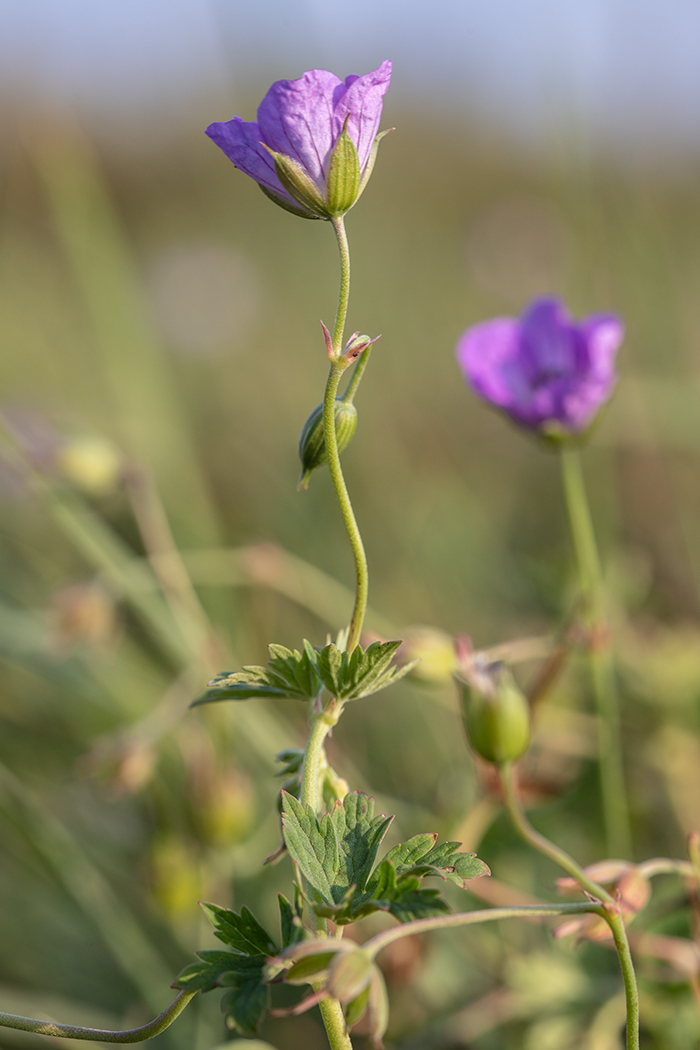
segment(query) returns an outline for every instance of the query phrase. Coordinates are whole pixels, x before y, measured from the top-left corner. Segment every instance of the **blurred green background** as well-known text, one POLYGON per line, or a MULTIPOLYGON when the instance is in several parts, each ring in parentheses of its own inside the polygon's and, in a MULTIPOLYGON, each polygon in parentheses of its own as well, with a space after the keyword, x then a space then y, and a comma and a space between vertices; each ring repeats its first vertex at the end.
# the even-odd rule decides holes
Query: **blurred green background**
MULTIPOLYGON (((278 210, 187 122, 147 148, 47 105, 6 108, 0 200, 0 402, 3 423, 0 468, 0 1007, 8 1011, 109 1028, 142 1023, 167 1005, 169 983, 197 949, 215 943, 195 903, 248 904, 274 929, 275 891, 289 887, 289 863, 260 867, 279 842, 274 754, 305 739, 305 710, 294 702, 229 705, 189 712, 187 705, 214 672, 264 660, 267 641, 320 643, 346 623, 351 607, 352 562, 327 474, 314 474, 308 493, 297 493, 296 440, 307 414, 321 400, 327 363, 318 321, 334 318, 338 263, 331 229, 278 210)), ((424 658, 422 677, 350 706, 329 747, 337 771, 396 815, 394 841, 427 830, 462 839, 491 865, 495 877, 524 893, 551 896, 555 870, 517 843, 465 744, 449 679, 450 637, 466 631, 479 648, 525 638, 530 656, 539 656, 574 602, 575 580, 556 458, 475 401, 458 374, 452 348, 463 327, 494 314, 515 314, 536 294, 560 293, 576 315, 614 309, 627 322, 618 389, 584 458, 609 589, 620 680, 637 858, 684 855, 686 832, 700 827, 700 588, 699 369, 700 199, 697 158, 683 149, 614 156, 568 125, 526 144, 482 120, 454 122, 427 100, 418 108, 400 97, 386 106, 386 138, 368 191, 347 221, 354 267, 349 328, 382 335, 357 398, 360 426, 343 459, 371 563, 370 630, 407 640, 424 658)), ((541 927, 502 924, 408 943, 385 960, 393 1009, 388 1045, 406 1050, 609 1050, 618 1047, 622 1005, 614 955, 602 946, 556 941, 541 927)), ((578 654, 537 712, 535 745, 524 770, 537 824, 586 864, 602 857, 593 719, 585 669, 578 654)), ((693 938, 692 901, 679 881, 663 876, 639 921, 645 1048, 685 1050, 700 1039, 700 1014, 678 953, 659 956, 662 938, 693 938)), ((211 1050, 228 1039, 213 993, 197 1001, 154 1046, 211 1050)), ((262 1036, 281 1050, 325 1045, 317 1020, 268 1021, 262 1036)), ((48 1039, 0 1029, 0 1048, 39 1048, 48 1039)), ((238 110, 250 117, 263 90, 249 83, 238 110)), ((534 658, 517 665, 524 685, 534 681, 539 665, 534 658)), ((227 114, 197 101, 202 125, 227 114)), ((476 898, 454 892, 455 908, 478 906, 476 898)))

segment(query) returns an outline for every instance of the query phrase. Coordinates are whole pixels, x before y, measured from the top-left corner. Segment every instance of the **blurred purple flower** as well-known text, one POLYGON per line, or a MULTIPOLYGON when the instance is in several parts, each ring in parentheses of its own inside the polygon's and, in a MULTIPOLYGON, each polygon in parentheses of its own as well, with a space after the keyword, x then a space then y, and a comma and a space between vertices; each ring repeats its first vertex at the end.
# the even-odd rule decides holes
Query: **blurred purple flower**
POLYGON ((348 210, 360 195, 371 172, 379 138, 378 132, 383 100, 391 75, 391 62, 385 61, 375 70, 363 76, 349 75, 344 82, 327 70, 310 70, 297 80, 274 82, 258 108, 258 121, 247 122, 238 117, 226 122, 211 124, 205 132, 240 170, 255 180, 267 195, 287 209, 309 218, 329 218, 348 210), (341 153, 340 189, 336 178, 330 187, 331 165, 340 145, 347 146, 341 153))
POLYGON ((562 303, 554 298, 542 298, 532 302, 520 319, 499 318, 476 325, 464 332, 456 346, 456 356, 464 377, 478 396, 503 411, 522 426, 552 435, 564 433, 575 434, 586 429, 602 404, 609 399, 616 381, 615 356, 624 334, 621 319, 611 314, 592 315, 578 322, 571 319, 562 303))

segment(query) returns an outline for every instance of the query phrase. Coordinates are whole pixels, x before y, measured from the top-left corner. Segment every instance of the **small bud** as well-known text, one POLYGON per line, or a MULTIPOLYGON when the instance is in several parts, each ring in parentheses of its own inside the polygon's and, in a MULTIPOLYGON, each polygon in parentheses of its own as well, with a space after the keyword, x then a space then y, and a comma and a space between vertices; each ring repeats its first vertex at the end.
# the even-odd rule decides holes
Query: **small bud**
POLYGON ((499 763, 518 760, 527 750, 530 739, 530 715, 527 701, 517 686, 510 672, 502 662, 486 664, 477 657, 465 672, 466 679, 458 678, 463 719, 471 747, 488 762, 499 763))
MULTIPOLYGON (((323 404, 319 404, 311 413, 305 423, 299 439, 299 452, 302 468, 298 489, 307 488, 311 473, 327 460, 323 420, 323 404)), ((335 427, 339 453, 348 445, 355 431, 357 422, 357 412, 354 404, 336 398, 335 405, 335 427)))
POLYGON ((340 359, 347 366, 354 363, 361 354, 371 345, 378 340, 382 336, 378 336, 373 339, 366 335, 354 333, 347 342, 340 359))

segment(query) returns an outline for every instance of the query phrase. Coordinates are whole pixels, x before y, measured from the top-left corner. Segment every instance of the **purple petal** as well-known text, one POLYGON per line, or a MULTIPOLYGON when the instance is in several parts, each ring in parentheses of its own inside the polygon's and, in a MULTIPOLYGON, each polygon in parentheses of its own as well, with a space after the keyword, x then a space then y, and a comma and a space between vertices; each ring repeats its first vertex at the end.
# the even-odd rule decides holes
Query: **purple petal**
POLYGON ((246 122, 235 116, 231 121, 211 124, 206 130, 206 134, 218 145, 234 165, 257 182, 297 207, 294 201, 282 186, 276 174, 273 160, 260 143, 261 136, 258 122, 246 122))
POLYGON ((389 86, 392 68, 391 62, 386 60, 375 70, 360 77, 350 76, 345 79, 344 92, 337 93, 334 117, 334 142, 342 130, 345 120, 348 115, 348 132, 358 151, 361 171, 363 171, 369 158, 374 140, 378 132, 382 112, 383 98, 389 86))
POLYGON ((462 372, 474 391, 484 399, 509 411, 515 402, 527 395, 518 366, 518 355, 520 336, 520 326, 516 320, 509 318, 499 318, 473 326, 464 333, 457 344, 456 355, 462 372))
POLYGON ((561 375, 570 375, 580 366, 585 367, 587 362, 578 360, 577 343, 573 324, 569 318, 563 305, 556 298, 543 298, 533 302, 523 316, 521 322, 521 353, 524 367, 528 368, 533 384, 537 385, 561 375))
POLYGON ((590 374, 598 378, 602 381, 614 382, 615 374, 614 370, 616 354, 624 335, 624 326, 620 318, 612 314, 602 314, 589 316, 580 324, 580 330, 587 343, 590 374))
POLYGON ((325 193, 326 161, 339 131, 334 136, 334 94, 342 84, 338 77, 326 70, 311 70, 295 81, 277 81, 270 87, 258 110, 258 120, 262 140, 273 149, 295 159, 321 191, 325 193))

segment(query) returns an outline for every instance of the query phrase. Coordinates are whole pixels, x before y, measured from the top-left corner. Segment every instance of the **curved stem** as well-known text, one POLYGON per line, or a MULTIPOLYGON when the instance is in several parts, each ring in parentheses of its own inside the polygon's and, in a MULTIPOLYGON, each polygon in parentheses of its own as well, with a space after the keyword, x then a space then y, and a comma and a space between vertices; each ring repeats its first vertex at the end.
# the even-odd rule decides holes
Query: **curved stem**
POLYGON ((586 892, 606 903, 614 904, 614 899, 606 890, 588 877, 580 866, 566 852, 535 830, 530 823, 520 803, 515 786, 512 763, 504 763, 498 767, 503 793, 504 801, 510 817, 517 831, 525 841, 550 859, 575 879, 586 892))
MULTIPOLYGON (((354 557, 356 574, 356 596, 349 631, 347 648, 350 653, 358 644, 366 611, 368 598, 368 566, 363 544, 341 467, 335 428, 335 403, 339 382, 346 365, 333 362, 331 365, 326 386, 323 405, 324 436, 329 468, 343 519, 348 533, 354 557)), ((337 359, 340 355, 349 297, 350 277, 350 263, 347 239, 342 217, 332 220, 339 247, 341 268, 339 299, 333 337, 333 348, 337 359)))
POLYGON ((510 918, 534 918, 561 915, 584 914, 591 913, 603 916, 605 910, 600 904, 586 903, 501 907, 412 921, 382 932, 363 944, 361 948, 373 958, 388 945, 404 937, 441 929, 457 927, 510 918))
POLYGON ((368 600, 368 569, 365 551, 344 478, 340 462, 335 429, 335 399, 339 381, 343 368, 333 364, 330 369, 324 399, 324 434, 329 467, 341 512, 350 541, 355 562, 356 578, 355 600, 348 636, 347 648, 350 653, 359 642, 368 600))
POLYGON ((614 666, 607 631, 601 567, 587 497, 579 449, 563 445, 561 452, 563 485, 578 567, 580 586, 586 608, 585 616, 591 636, 590 662, 599 726, 599 761, 604 818, 608 851, 611 856, 631 857, 631 831, 622 757, 619 709, 614 666))
POLYGON ((151 1022, 138 1028, 118 1032, 54 1023, 0 1012, 0 1025, 6 1027, 39 1034, 79 1040, 86 1040, 110 1043, 133 1043, 145 1041, 162 1033, 179 1015, 197 993, 188 991, 181 991, 166 1010, 151 1022))
POLYGON ((564 851, 534 829, 526 816, 515 787, 512 763, 504 763, 498 767, 506 807, 517 831, 526 842, 552 860, 576 880, 586 892, 602 901, 603 905, 599 912, 610 927, 618 954, 624 983, 627 1011, 626 1044, 627 1050, 639 1050, 639 1006, 637 982, 623 918, 615 900, 604 888, 590 879, 576 862, 564 851))
POLYGON ((372 347, 368 346, 361 355, 355 366, 350 380, 342 396, 342 401, 346 403, 352 403, 371 353, 372 347))

